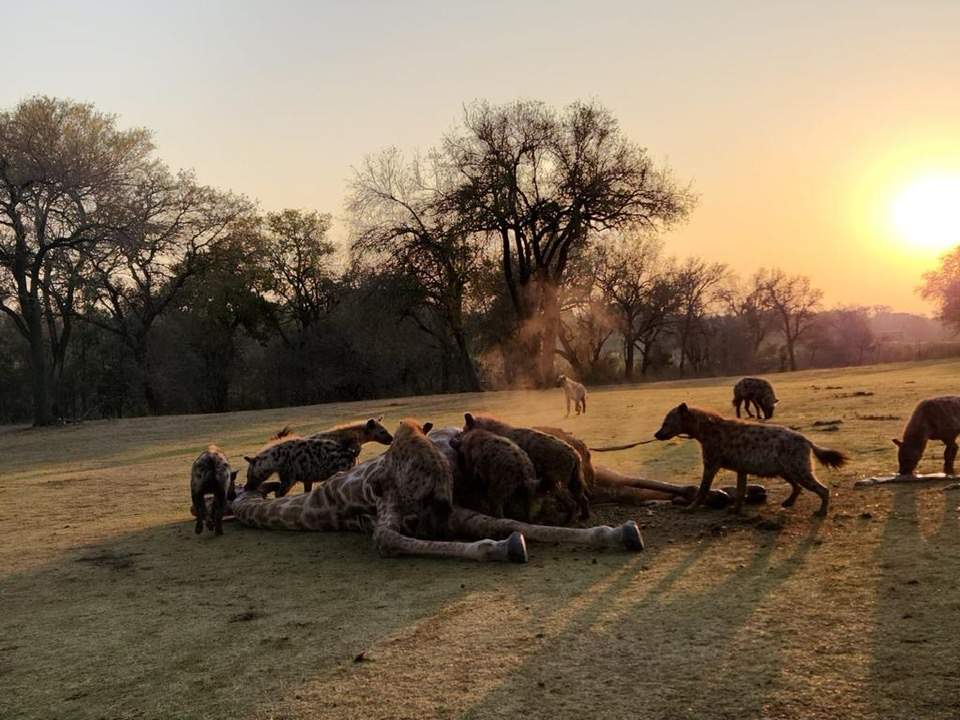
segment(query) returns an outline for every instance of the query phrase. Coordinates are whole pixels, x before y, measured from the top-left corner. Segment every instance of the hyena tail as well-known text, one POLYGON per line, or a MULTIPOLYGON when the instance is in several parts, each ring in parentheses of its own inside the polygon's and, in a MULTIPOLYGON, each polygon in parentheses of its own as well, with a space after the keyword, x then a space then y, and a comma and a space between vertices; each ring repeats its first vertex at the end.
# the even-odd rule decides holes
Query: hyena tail
POLYGON ((835 450, 823 448, 811 443, 811 449, 819 461, 826 466, 833 468, 840 468, 848 462, 849 457, 842 452, 835 450))

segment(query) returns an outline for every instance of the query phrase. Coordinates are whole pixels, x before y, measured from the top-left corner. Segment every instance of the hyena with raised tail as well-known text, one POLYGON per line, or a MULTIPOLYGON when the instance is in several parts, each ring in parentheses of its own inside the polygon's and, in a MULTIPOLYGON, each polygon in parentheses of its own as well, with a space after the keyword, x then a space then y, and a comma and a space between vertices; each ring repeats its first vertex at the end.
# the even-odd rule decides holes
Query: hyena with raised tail
POLYGON ((819 461, 829 467, 839 468, 849 460, 842 452, 819 447, 803 435, 788 428, 723 418, 716 412, 688 406, 684 403, 668 412, 661 427, 655 434, 656 440, 666 440, 682 434, 696 440, 701 444, 703 467, 702 481, 691 508, 704 504, 714 477, 721 468, 737 472, 737 490, 733 511, 740 512, 746 493, 748 474, 764 477, 781 477, 792 486, 792 493, 782 504, 786 508, 793 505, 803 487, 820 496, 821 504, 815 515, 822 516, 827 513, 830 492, 813 474, 810 456, 811 450, 819 461))

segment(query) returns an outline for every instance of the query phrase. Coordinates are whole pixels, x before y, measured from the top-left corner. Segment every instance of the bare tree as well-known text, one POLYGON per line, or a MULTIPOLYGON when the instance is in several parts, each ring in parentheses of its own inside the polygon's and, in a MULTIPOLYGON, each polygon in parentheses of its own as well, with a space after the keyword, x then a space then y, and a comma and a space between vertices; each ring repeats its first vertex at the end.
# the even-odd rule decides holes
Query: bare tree
POLYGON ((641 375, 645 376, 652 367, 659 342, 665 334, 671 318, 679 310, 679 298, 674 285, 675 271, 674 262, 662 255, 662 241, 646 233, 634 230, 612 235, 596 245, 594 271, 607 303, 617 322, 616 327, 623 337, 624 377, 629 383, 635 379, 635 351, 641 351, 641 375))
POLYGON ((960 244, 956 248, 940 257, 938 268, 923 273, 923 283, 919 289, 920 294, 923 299, 935 305, 938 319, 950 325, 956 330, 960 331, 960 244))
POLYGON ((143 129, 119 130, 114 117, 97 112, 92 105, 36 96, 20 103, 15 109, 0 113, 0 308, 27 341, 35 424, 50 425, 57 417, 50 398, 56 396, 54 385, 68 345, 73 304, 77 299, 77 277, 84 267, 83 252, 104 241, 122 220, 123 195, 131 179, 137 177, 153 149, 149 133, 143 129))
POLYGON ((761 292, 761 302, 774 316, 784 336, 789 369, 793 371, 797 369, 795 349, 798 341, 813 325, 822 297, 822 291, 811 286, 809 277, 800 275, 788 276, 780 269, 762 269, 756 274, 755 285, 761 292))
POLYGON ((597 246, 588 246, 571 261, 571 279, 561 288, 561 322, 559 330, 559 355, 568 362, 577 378, 587 381, 609 380, 613 369, 604 351, 608 342, 617 332, 618 320, 599 283, 596 272, 600 259, 597 246))
POLYGON ((751 285, 745 285, 736 277, 730 276, 724 286, 719 289, 718 297, 722 310, 739 322, 742 328, 738 334, 745 342, 748 349, 747 360, 752 368, 759 362, 761 346, 775 324, 775 320, 763 302, 764 292, 762 287, 758 286, 759 276, 755 275, 751 285))
POLYGON ((679 340, 679 373, 683 376, 687 359, 692 362, 696 371, 706 360, 702 353, 693 348, 707 348, 706 343, 696 341, 696 335, 706 333, 705 319, 711 306, 719 299, 719 289, 727 278, 729 271, 726 265, 721 263, 708 263, 697 256, 688 259, 677 268, 674 282, 678 297, 679 311, 677 321, 677 333, 679 340))
POLYGON ((539 386, 554 379, 554 357, 560 325, 559 288, 563 284, 570 254, 589 243, 597 231, 633 225, 659 230, 685 218, 696 200, 689 188, 677 186, 667 169, 657 169, 641 147, 625 140, 612 113, 595 103, 575 103, 559 114, 539 102, 519 101, 498 107, 481 101, 465 109, 464 128, 447 136, 443 147, 460 174, 459 187, 446 204, 459 218, 464 228, 487 235, 499 248, 502 276, 519 324, 519 340, 524 346, 516 357, 526 358, 526 373, 539 386))
POLYGON ((446 160, 436 152, 407 162, 397 149, 391 148, 376 156, 366 158, 362 167, 355 172, 347 207, 354 221, 353 254, 359 263, 405 278, 411 305, 409 315, 423 332, 432 337, 443 357, 456 365, 459 391, 475 391, 481 387, 470 349, 464 319, 468 291, 477 276, 482 260, 483 247, 457 224, 456 219, 444 206, 444 199, 454 185, 446 160))

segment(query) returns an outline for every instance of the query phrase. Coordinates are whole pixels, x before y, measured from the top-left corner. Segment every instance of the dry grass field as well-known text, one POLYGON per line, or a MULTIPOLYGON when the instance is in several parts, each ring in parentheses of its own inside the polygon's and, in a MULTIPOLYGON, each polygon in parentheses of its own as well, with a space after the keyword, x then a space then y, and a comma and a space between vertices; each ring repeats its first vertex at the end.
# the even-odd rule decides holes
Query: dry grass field
MULTIPOLYGON (((189 465, 206 444, 216 441, 243 475, 243 457, 286 423, 304 432, 382 413, 389 428, 406 415, 441 426, 460 424, 464 410, 494 413, 516 424, 559 424, 597 447, 650 438, 668 409, 682 401, 731 413, 732 378, 591 389, 586 416, 565 419, 562 390, 438 396, 255 412, 94 422, 54 429, 0 427, 0 716, 7 718, 628 718, 872 718, 957 718, 960 714, 955 678, 960 664, 960 491, 943 491, 943 481, 855 489, 854 480, 897 470, 893 443, 919 398, 959 392, 960 361, 770 375, 781 401, 774 421, 798 429, 822 445, 847 451, 854 460, 839 472, 816 466, 817 476, 833 490, 828 517, 812 518, 818 499, 805 491, 791 510, 778 507, 789 487, 780 480, 763 480, 771 497, 738 517, 721 510, 684 511, 673 506, 601 509, 594 520, 609 523, 635 517, 644 529, 646 552, 595 551, 531 544, 529 565, 378 557, 367 535, 259 531, 228 522, 222 537, 194 534, 189 512, 189 465)), ((677 439, 597 456, 599 463, 655 479, 693 483, 699 481, 699 448, 692 440, 677 439)), ((918 471, 940 471, 943 443, 932 443, 918 471)), ((383 451, 368 445, 361 459, 383 451)), ((725 471, 717 484, 735 480, 725 471)))

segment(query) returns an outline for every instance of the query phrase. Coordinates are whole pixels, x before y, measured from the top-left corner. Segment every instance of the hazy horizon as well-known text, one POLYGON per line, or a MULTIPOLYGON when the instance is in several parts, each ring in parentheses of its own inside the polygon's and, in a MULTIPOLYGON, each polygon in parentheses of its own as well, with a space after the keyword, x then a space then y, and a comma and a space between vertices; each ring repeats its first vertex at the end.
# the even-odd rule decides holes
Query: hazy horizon
MULTIPOLYGON (((625 135, 671 166, 679 181, 691 181, 701 200, 687 223, 664 236, 667 253, 724 262, 745 279, 762 266, 807 275, 824 293, 824 306, 887 305, 897 311, 933 313, 914 290, 946 249, 960 243, 960 219, 942 209, 959 206, 960 189, 960 50, 956 41, 960 3, 942 1, 773 4, 756 0, 732 2, 494 2, 466 5, 428 1, 331 3, 283 2, 101 2, 96 5, 41 0, 6 7, 8 57, 18 59, 0 91, 0 106, 7 110, 31 95, 42 94, 85 101, 119 117, 120 126, 153 130, 159 157, 173 168, 193 168, 201 182, 256 198, 266 212, 289 207, 341 215, 351 168, 389 145, 409 153, 434 147, 461 118, 463 105, 481 98, 498 104, 520 98, 541 100, 559 109, 576 100, 596 100, 613 111, 625 135), (935 219, 917 230, 917 213, 935 219)), ((346 231, 338 225, 331 239, 344 241, 346 231)))

